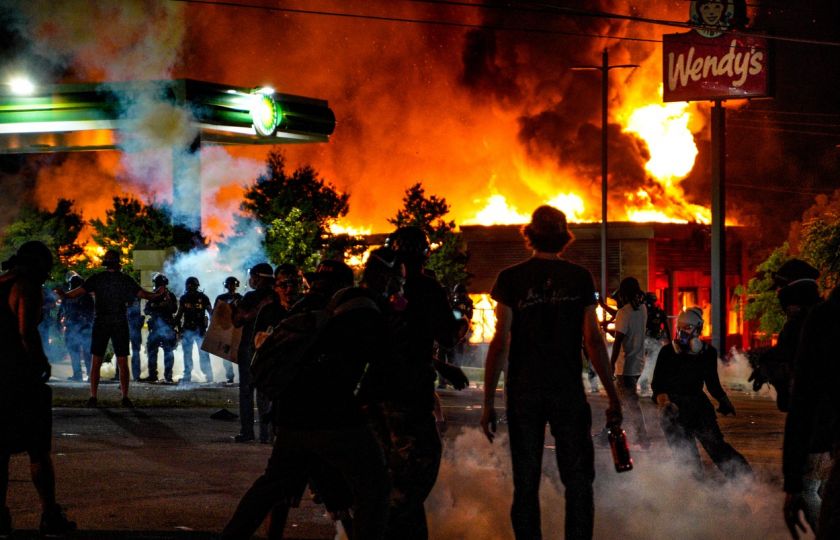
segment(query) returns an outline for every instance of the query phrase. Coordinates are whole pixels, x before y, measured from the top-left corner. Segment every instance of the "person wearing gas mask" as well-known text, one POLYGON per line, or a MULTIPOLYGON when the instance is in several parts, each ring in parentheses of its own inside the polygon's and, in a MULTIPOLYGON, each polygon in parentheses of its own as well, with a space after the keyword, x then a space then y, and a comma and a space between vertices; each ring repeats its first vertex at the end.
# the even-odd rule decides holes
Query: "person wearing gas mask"
POLYGON ((193 350, 194 346, 198 348, 198 353, 201 370, 206 382, 210 383, 214 380, 210 355, 205 351, 201 350, 201 342, 207 330, 209 320, 208 316, 212 314, 210 299, 199 289, 200 285, 198 278, 191 276, 186 279, 185 286, 186 291, 179 300, 178 311, 175 316, 176 324, 181 330, 181 341, 184 363, 184 373, 180 382, 185 383, 191 382, 193 363, 193 350))
MULTIPOLYGON (((295 306, 288 320, 308 316, 310 312, 321 312, 326 318, 317 331, 318 335, 295 377, 282 392, 275 396, 277 412, 273 419, 277 435, 266 470, 242 498, 235 513, 222 532, 223 540, 248 539, 271 511, 268 538, 281 538, 289 509, 299 501, 308 482, 334 516, 343 520, 351 538, 368 539, 383 538, 388 512, 388 475, 381 449, 367 424, 363 409, 370 374, 377 372, 388 346, 387 331, 381 310, 382 304, 367 290, 353 286, 353 271, 341 261, 323 260, 315 271, 306 275, 311 290, 295 306), (347 510, 352 506, 354 511, 351 525, 347 510)), ((275 335, 283 335, 283 326, 273 329, 275 335)))
POLYGON ((55 471, 51 454, 52 424, 52 392, 48 382, 52 369, 44 352, 38 328, 42 316, 43 284, 48 278, 53 264, 52 252, 42 242, 30 241, 21 245, 16 254, 2 264, 5 273, 0 276, 0 340, 3 344, 3 353, 0 357, 0 537, 7 538, 13 533, 13 525, 7 502, 10 456, 15 453, 26 452, 29 456, 31 477, 39 497, 42 511, 39 528, 40 537, 57 537, 72 533, 76 528, 76 523, 68 520, 55 498, 55 471))
POLYGON ((158 350, 163 349, 164 380, 168 383, 173 383, 174 350, 177 343, 175 315, 178 308, 177 298, 168 288, 169 279, 163 273, 156 273, 153 277, 153 282, 159 294, 158 298, 146 302, 144 313, 148 318, 148 326, 149 332, 147 342, 148 370, 148 381, 153 382, 158 381, 158 350))
MULTIPOLYGON (((66 347, 71 361, 72 375, 69 380, 78 381, 83 381, 82 367, 83 363, 89 378, 91 371, 90 340, 94 316, 94 299, 89 293, 73 299, 67 299, 61 303, 58 313, 59 324, 63 331, 66 347)), ((84 284, 84 279, 73 271, 68 279, 68 292, 84 284)))
POLYGON ((68 292, 58 289, 54 291, 63 299, 71 299, 78 298, 88 293, 93 293, 95 313, 91 337, 91 348, 92 362, 90 378, 90 389, 91 395, 87 402, 87 407, 96 407, 101 365, 109 340, 112 344, 119 368, 119 377, 122 396, 121 404, 125 407, 134 407, 128 396, 130 370, 128 369, 129 333, 126 305, 137 298, 155 302, 164 293, 158 290, 151 292, 145 290, 131 277, 121 271, 120 253, 115 250, 107 250, 102 259, 102 264, 106 270, 93 275, 86 280, 83 285, 68 292))
POLYGON ((819 271, 808 263, 796 258, 786 261, 773 275, 773 288, 777 290, 777 298, 786 318, 784 325, 778 336, 777 344, 762 355, 749 380, 753 382, 753 388, 757 391, 765 384, 770 384, 775 388, 777 397, 777 406, 781 412, 789 411, 789 401, 793 380, 794 362, 802 326, 811 308, 821 300, 816 280, 819 278, 819 271))
POLYGON ((718 357, 716 349, 700 339, 704 323, 701 307, 692 307, 679 314, 677 321, 677 330, 671 346, 665 346, 660 350, 652 381, 652 397, 660 409, 660 421, 667 443, 678 456, 684 458, 686 466, 690 467, 697 478, 702 478, 704 474, 695 440, 701 444, 715 464, 727 478, 733 478, 741 474, 752 474, 752 469, 744 457, 725 441, 717 421, 714 407, 703 390, 704 386, 719 403, 717 411, 723 415, 735 415, 735 409, 720 383, 717 368, 718 357))
POLYGON ((449 303, 446 290, 424 270, 424 265, 430 252, 429 241, 421 227, 405 226, 399 228, 388 237, 385 245, 396 253, 397 263, 404 266, 406 272, 404 295, 407 303, 404 316, 406 327, 406 366, 402 375, 407 390, 401 398, 402 415, 399 428, 400 437, 409 445, 401 449, 400 476, 405 479, 406 490, 398 504, 392 504, 386 538, 399 538, 426 539, 428 534, 424 502, 436 482, 442 451, 442 445, 435 415, 436 398, 435 387, 436 371, 459 391, 470 384, 462 370, 435 357, 433 347, 452 349, 463 332, 465 321, 456 319, 449 303))
MULTIPOLYGON (((214 302, 214 307, 219 302, 224 302, 234 307, 242 298, 242 295, 237 292, 237 288, 241 285, 239 281, 235 276, 228 276, 224 281, 223 285, 226 291, 226 292, 217 296, 214 302)), ((233 383, 235 375, 233 362, 226 360, 223 361, 226 374, 226 379, 228 383, 233 383)))

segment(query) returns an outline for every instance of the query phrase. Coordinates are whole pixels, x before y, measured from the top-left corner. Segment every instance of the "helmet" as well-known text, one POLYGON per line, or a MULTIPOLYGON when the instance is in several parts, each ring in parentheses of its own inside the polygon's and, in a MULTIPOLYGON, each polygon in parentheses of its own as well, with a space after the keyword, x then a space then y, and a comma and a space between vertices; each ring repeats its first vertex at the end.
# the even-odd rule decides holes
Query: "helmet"
POLYGON ((105 253, 102 258, 102 265, 107 268, 117 268, 121 265, 119 252, 113 249, 108 249, 105 253))
POLYGON ((185 286, 188 289, 192 288, 197 290, 200 285, 200 283, 197 277, 191 276, 186 279, 185 286))
POLYGON ((240 286, 240 282, 237 278, 233 276, 228 276, 224 281, 224 286, 225 288, 229 288, 233 287, 235 288, 240 286))
POLYGON ((265 277, 273 279, 274 275, 274 271, 270 264, 263 262, 257 264, 249 270, 249 275, 253 277, 265 277))
POLYGON ((168 285, 169 281, 165 275, 161 273, 155 273, 152 278, 152 282, 156 287, 168 285))
POLYGON ((701 335, 704 322, 702 309, 698 307, 692 307, 680 313, 677 319, 677 330, 674 342, 674 346, 677 352, 687 352, 691 354, 697 354, 702 351, 704 346, 699 337, 701 335))
POLYGON ((68 285, 71 290, 81 286, 84 282, 84 280, 81 276, 74 272, 72 274, 68 279, 68 285))

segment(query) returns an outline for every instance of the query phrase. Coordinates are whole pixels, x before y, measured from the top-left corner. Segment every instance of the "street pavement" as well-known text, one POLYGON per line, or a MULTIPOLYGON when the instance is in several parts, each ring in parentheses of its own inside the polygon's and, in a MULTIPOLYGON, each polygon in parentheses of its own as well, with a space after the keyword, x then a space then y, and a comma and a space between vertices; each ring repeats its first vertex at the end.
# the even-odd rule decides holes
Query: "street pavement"
MULTIPOLYGON (((139 407, 131 409, 118 408, 118 387, 112 383, 101 386, 99 409, 79 408, 87 396, 86 384, 60 382, 53 384, 56 403, 64 405, 54 409, 54 456, 57 472, 58 498, 81 529, 75 538, 107 539, 216 538, 244 492, 263 470, 271 447, 260 443, 234 444, 230 437, 238 432, 238 421, 210 420, 210 415, 222 406, 236 412, 237 387, 230 385, 194 385, 189 387, 143 384, 132 385, 132 398, 139 407)), ((480 416, 481 390, 472 388, 464 391, 441 390, 442 403, 447 419, 445 445, 459 453, 446 459, 438 486, 430 499, 430 528, 437 538, 509 538, 508 506, 510 497, 507 453, 495 454, 504 443, 489 446, 474 429, 480 416), (502 480, 489 487, 478 480, 491 474, 481 468, 496 459, 502 480), (488 528, 488 507, 495 525, 503 530, 480 532, 478 523, 488 528), (458 506, 458 502, 471 501, 475 492, 475 512, 458 506), (465 530, 461 519, 478 525, 465 530), (456 485, 476 481, 475 489, 456 485)), ((770 398, 743 391, 729 391, 739 416, 719 419, 728 440, 748 458, 772 501, 759 517, 772 522, 764 530, 778 531, 781 524, 780 462, 784 418, 770 398)), ((39 511, 25 456, 14 456, 12 462, 9 504, 18 533, 14 538, 34 538, 39 511)), ((289 538, 335 538, 335 528, 323 509, 308 497, 291 513, 286 533, 289 538)), ((632 478, 612 473, 609 449, 596 447, 598 478, 632 478)), ((655 422, 655 408, 649 399, 642 400, 655 448, 665 448, 662 435, 655 422)), ((602 424, 606 399, 602 394, 590 395, 595 429, 602 424)), ((639 471, 652 459, 634 445, 639 471)), ((731 536, 688 535, 684 538, 726 538, 731 536)), ((659 537, 640 533, 622 536, 629 538, 659 537)), ((600 504, 597 494, 606 489, 596 482, 596 509, 600 504)), ((556 475, 545 490, 557 491, 556 475)), ((553 448, 553 439, 546 437, 547 455, 553 448)), ((600 531, 596 523, 596 537, 613 537, 600 531)), ((756 532, 762 540, 775 536, 756 532)), ((544 510, 544 522, 554 519, 544 510)))

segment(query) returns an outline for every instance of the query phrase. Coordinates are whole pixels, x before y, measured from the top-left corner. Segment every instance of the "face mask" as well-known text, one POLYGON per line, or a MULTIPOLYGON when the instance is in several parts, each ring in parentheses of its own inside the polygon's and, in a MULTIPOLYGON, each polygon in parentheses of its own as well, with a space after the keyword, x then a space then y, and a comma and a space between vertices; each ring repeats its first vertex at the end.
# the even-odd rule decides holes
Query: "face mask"
POLYGON ((701 352, 703 348, 703 342, 697 337, 693 331, 689 331, 684 329, 679 329, 676 337, 674 340, 674 347, 677 352, 685 352, 691 354, 697 354, 701 352))

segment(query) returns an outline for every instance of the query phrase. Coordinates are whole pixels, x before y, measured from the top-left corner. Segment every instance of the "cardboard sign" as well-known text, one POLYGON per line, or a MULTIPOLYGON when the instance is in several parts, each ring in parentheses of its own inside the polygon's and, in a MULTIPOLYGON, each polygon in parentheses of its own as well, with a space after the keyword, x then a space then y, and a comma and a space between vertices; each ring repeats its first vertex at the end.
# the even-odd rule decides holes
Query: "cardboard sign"
POLYGON ((242 334, 242 328, 234 327, 232 320, 232 307, 228 304, 224 302, 218 302, 214 308, 210 323, 201 346, 201 350, 238 364, 237 353, 242 334))

